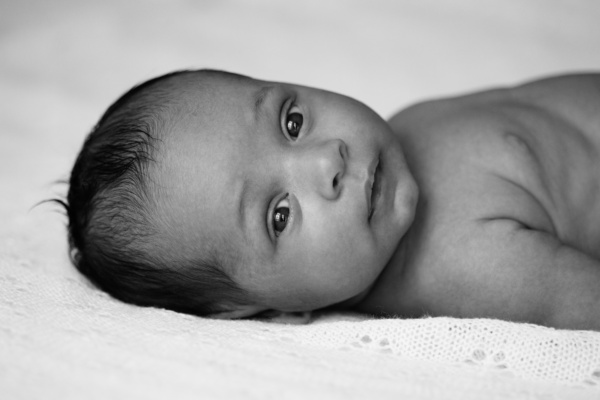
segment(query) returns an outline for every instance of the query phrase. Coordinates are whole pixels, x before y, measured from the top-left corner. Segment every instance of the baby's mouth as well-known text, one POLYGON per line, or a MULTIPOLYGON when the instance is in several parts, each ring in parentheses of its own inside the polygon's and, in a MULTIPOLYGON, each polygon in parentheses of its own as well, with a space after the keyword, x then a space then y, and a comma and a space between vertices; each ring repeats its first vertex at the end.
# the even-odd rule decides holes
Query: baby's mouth
POLYGON ((378 158, 376 167, 374 173, 371 187, 371 191, 369 205, 369 209, 368 220, 370 221, 375 211, 375 206, 378 199, 380 195, 381 184, 380 180, 381 164, 378 158))

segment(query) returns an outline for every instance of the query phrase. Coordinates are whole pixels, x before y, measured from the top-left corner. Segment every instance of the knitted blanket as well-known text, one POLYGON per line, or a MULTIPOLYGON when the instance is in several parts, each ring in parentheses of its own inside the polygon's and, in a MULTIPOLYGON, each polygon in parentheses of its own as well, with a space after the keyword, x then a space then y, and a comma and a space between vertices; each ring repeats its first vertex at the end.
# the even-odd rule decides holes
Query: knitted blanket
MULTIPOLYGON (((26 255, 7 250, 0 259, 0 392, 11 396, 4 398, 125 398, 129 399, 190 398, 304 398, 312 396, 331 398, 396 398, 402 395, 412 399, 548 398, 595 399, 600 398, 600 332, 568 331, 493 320, 462 320, 449 318, 399 319, 372 319, 356 314, 320 314, 300 325, 281 321, 228 321, 199 318, 159 309, 142 308, 124 304, 91 287, 80 278, 51 274, 26 255)), ((13 243, 18 248, 26 243, 13 243)))
POLYGON ((600 399, 600 332, 560 330, 494 320, 464 320, 448 318, 378 319, 351 313, 315 313, 307 321, 290 319, 229 321, 205 319, 158 309, 125 305, 94 288, 72 268, 67 258, 65 218, 52 204, 35 205, 43 199, 63 196, 67 188, 59 181, 65 179, 87 132, 110 102, 134 83, 169 70, 188 67, 214 67, 267 78, 320 86, 357 97, 385 116, 415 100, 557 73, 597 68, 600 64, 600 3, 580 1, 406 1, 307 1, 290 3, 267 0, 244 2, 126 1, 108 0, 97 2, 35 0, 0 4, 0 222, 0 399, 66 399, 327 398, 490 399, 535 398, 600 399))

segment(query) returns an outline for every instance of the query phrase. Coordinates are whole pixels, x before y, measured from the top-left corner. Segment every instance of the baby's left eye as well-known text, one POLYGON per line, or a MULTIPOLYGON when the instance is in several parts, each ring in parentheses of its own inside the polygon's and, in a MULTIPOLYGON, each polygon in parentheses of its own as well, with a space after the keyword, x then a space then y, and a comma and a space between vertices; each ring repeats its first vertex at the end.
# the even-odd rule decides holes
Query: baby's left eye
POLYGON ((287 115, 286 118, 285 124, 287 132, 290 137, 295 140, 298 136, 302 127, 303 121, 303 115, 297 112, 294 112, 287 115))

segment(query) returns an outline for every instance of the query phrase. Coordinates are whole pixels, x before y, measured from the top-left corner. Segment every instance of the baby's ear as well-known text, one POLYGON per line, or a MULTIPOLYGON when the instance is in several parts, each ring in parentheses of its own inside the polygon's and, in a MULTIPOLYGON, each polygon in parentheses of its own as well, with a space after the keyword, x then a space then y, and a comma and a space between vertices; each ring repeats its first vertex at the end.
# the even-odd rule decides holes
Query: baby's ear
POLYGON ((246 305, 242 306, 236 306, 236 310, 225 311, 214 313, 209 315, 210 318, 221 319, 237 319, 250 317, 255 315, 266 310, 264 307, 253 305, 246 305))

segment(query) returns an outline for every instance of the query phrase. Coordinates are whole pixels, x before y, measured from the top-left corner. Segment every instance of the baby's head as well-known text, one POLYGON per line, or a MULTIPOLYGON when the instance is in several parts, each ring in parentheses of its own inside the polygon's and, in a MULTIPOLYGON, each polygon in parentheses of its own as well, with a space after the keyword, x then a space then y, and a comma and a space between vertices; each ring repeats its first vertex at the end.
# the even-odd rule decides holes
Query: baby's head
POLYGON ((399 142, 386 122, 364 105, 345 96, 307 87, 256 80, 231 73, 204 70, 178 72, 155 78, 127 92, 108 109, 86 141, 72 171, 68 200, 69 231, 73 260, 79 270, 103 290, 124 301, 201 315, 244 318, 264 310, 308 311, 359 298, 366 294, 386 265, 412 221, 418 192, 405 162, 399 142))

